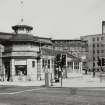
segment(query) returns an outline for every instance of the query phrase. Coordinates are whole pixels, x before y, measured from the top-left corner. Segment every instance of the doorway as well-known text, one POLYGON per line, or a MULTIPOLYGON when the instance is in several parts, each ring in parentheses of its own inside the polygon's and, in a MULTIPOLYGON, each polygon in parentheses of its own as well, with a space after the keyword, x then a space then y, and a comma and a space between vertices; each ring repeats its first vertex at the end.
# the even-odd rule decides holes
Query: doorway
POLYGON ((23 76, 27 75, 27 65, 15 65, 15 70, 16 76, 25 75, 23 76))

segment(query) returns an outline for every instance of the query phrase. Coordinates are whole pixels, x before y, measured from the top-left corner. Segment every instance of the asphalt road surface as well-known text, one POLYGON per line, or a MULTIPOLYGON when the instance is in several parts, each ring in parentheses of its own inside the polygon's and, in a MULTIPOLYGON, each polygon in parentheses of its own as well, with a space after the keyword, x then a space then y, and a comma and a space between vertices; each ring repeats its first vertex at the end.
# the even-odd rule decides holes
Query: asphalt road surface
POLYGON ((105 105, 105 89, 103 88, 53 88, 37 87, 24 87, 8 86, 0 86, 0 105, 105 105))

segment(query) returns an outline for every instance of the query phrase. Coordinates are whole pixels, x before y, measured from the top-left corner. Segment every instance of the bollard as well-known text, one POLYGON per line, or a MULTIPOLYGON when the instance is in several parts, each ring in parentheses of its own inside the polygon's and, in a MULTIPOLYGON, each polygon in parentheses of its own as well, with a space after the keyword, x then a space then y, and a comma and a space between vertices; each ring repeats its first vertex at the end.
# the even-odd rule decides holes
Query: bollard
POLYGON ((52 73, 51 74, 51 86, 53 86, 53 82, 52 73))
POLYGON ((48 87, 49 87, 49 73, 45 73, 45 86, 48 87))

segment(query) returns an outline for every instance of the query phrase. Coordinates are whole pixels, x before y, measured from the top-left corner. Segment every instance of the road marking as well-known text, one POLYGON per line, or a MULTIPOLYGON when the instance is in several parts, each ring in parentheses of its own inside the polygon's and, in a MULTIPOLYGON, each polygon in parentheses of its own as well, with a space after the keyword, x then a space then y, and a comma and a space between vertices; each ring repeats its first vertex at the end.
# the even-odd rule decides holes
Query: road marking
POLYGON ((30 89, 22 91, 13 92, 9 93, 0 93, 0 95, 4 95, 7 94, 11 95, 19 93, 28 92, 28 91, 41 90, 46 88, 39 88, 37 89, 30 89))

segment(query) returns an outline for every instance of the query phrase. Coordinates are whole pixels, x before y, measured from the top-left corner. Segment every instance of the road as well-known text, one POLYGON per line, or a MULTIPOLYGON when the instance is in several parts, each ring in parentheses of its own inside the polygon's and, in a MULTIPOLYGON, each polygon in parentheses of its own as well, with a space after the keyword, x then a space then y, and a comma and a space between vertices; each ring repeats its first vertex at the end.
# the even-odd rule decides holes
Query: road
POLYGON ((0 86, 0 105, 105 105, 105 89, 103 88, 53 88, 37 87, 24 87, 8 86, 0 86))

